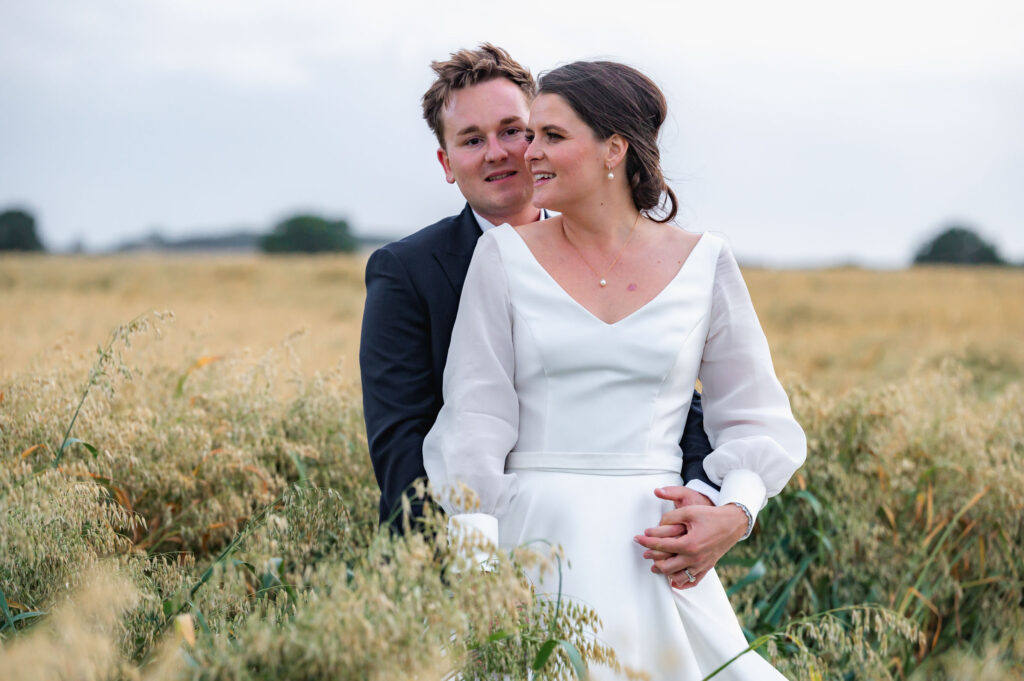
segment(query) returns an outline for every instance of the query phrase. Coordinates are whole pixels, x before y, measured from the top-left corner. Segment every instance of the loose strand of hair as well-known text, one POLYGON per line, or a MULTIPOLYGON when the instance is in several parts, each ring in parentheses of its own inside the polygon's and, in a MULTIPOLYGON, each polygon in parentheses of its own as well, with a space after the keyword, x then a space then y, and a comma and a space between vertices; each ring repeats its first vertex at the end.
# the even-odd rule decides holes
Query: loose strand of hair
POLYGON ((678 200, 674 191, 664 181, 662 186, 663 194, 658 206, 659 211, 663 211, 666 205, 670 205, 670 210, 661 218, 655 218, 648 215, 652 221, 662 224, 668 223, 674 220, 678 213, 678 200))

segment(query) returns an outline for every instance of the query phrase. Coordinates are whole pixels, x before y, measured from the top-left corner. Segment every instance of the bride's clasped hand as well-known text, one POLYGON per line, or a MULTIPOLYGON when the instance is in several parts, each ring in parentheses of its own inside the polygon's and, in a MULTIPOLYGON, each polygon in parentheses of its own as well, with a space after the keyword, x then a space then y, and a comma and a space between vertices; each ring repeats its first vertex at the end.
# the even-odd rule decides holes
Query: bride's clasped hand
POLYGON ((665 576, 676 589, 686 589, 694 587, 730 548, 743 538, 748 526, 748 516, 735 504, 717 507, 705 496, 683 485, 653 490, 657 497, 674 502, 675 508, 663 514, 659 525, 646 529, 643 535, 636 535, 633 540, 645 548, 643 557, 654 562, 650 571, 665 576))

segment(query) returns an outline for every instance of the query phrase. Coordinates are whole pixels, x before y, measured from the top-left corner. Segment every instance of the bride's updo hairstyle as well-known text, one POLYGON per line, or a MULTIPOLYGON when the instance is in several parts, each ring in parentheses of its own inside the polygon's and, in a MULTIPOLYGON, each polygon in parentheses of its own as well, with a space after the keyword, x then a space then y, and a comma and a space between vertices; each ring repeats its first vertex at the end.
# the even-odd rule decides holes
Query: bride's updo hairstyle
POLYGON ((580 61, 565 65, 541 75, 538 93, 560 95, 601 141, 618 134, 629 142, 625 168, 634 204, 638 210, 650 211, 661 207, 664 217, 655 221, 663 223, 671 221, 677 215, 677 198, 665 181, 660 164, 660 154, 657 141, 659 130, 667 115, 667 105, 664 95, 653 81, 632 67, 610 61, 580 61))

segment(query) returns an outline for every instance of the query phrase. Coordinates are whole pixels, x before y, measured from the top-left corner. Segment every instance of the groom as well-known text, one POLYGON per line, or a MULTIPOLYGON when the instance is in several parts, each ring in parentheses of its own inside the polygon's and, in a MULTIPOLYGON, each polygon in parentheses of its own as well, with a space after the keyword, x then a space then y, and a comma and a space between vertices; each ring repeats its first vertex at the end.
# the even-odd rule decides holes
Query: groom
MULTIPOLYGON (((426 477, 422 456, 423 441, 442 405, 442 377, 462 286, 477 239, 486 230, 506 222, 516 226, 541 219, 541 211, 532 205, 533 178, 524 156, 528 144, 524 133, 536 85, 531 74, 501 49, 485 43, 477 49, 456 51, 449 60, 431 64, 437 77, 422 99, 423 115, 439 142, 437 156, 448 184, 456 184, 468 203, 460 214, 443 219, 373 253, 366 267, 367 294, 359 353, 365 418, 370 454, 381 493, 380 522, 399 529, 403 494, 410 493, 415 480, 426 477)), ((648 531, 651 536, 646 556, 654 561, 653 571, 668 575, 680 588, 692 587, 747 530, 746 516, 735 506, 732 513, 712 507, 718 491, 703 470, 703 458, 712 450, 703 428, 699 397, 695 395, 681 444, 687 456, 682 474, 688 485, 658 490, 658 495, 675 503, 672 522, 648 531), (697 578, 692 582, 683 569, 697 578)), ((414 516, 423 513, 420 505, 413 504, 414 516)))

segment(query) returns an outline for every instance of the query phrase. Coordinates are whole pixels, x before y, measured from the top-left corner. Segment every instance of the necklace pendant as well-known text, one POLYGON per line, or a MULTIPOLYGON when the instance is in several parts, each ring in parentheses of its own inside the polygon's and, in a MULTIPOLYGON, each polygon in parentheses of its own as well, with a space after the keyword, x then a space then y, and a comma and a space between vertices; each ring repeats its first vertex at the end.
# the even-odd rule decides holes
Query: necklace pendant
POLYGON ((605 287, 607 285, 607 281, 605 279, 601 279, 599 282, 599 284, 601 287, 605 287))

